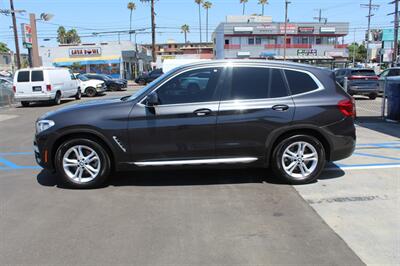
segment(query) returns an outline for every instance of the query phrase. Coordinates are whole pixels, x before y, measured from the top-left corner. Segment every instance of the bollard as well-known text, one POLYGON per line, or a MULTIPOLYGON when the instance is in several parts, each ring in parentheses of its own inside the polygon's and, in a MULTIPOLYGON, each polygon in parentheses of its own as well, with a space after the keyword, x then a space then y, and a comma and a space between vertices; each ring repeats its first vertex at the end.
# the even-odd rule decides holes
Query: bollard
POLYGON ((381 116, 384 120, 385 116, 386 102, 386 91, 387 81, 387 77, 385 77, 383 88, 382 103, 381 114, 381 116))
POLYGON ((345 77, 344 78, 343 86, 345 91, 348 92, 348 79, 349 78, 345 77))

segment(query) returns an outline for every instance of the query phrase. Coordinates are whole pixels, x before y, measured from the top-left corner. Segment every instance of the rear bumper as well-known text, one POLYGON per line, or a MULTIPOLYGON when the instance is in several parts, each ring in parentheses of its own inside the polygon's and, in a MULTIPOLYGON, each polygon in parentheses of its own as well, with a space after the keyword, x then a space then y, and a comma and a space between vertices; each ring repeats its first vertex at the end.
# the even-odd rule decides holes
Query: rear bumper
POLYGON ((24 101, 46 101, 51 100, 55 98, 55 93, 53 94, 43 94, 31 95, 27 95, 15 94, 15 101, 19 102, 24 101))
POLYGON ((367 95, 372 94, 377 94, 379 91, 379 87, 377 86, 354 86, 350 85, 348 88, 348 93, 355 94, 367 95))
POLYGON ((324 128, 325 136, 328 141, 330 145, 330 151, 326 158, 330 161, 336 161, 341 160, 347 158, 351 156, 355 149, 356 143, 356 130, 355 130, 353 118, 346 118, 339 122, 324 128))

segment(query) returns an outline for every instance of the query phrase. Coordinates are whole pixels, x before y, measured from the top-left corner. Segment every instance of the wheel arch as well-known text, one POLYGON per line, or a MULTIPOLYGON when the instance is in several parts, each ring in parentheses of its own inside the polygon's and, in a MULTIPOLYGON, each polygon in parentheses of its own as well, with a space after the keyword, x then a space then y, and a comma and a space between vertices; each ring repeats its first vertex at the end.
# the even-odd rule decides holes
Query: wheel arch
POLYGON ((79 131, 72 130, 65 133, 61 135, 55 140, 53 145, 51 146, 53 147, 50 154, 51 156, 51 164, 54 170, 55 168, 55 159, 56 153, 59 148, 61 144, 68 140, 76 138, 85 138, 93 140, 100 144, 106 151, 109 156, 110 156, 111 168, 112 170, 115 169, 116 163, 116 157, 111 145, 106 139, 105 137, 93 130, 89 129, 83 129, 85 130, 80 129, 79 131))
POLYGON ((274 150, 279 143, 283 140, 291 136, 296 135, 308 135, 312 136, 316 138, 320 141, 324 148, 325 152, 326 160, 329 161, 331 156, 331 149, 332 145, 326 136, 319 128, 311 126, 296 126, 287 128, 283 131, 275 132, 275 134, 270 134, 267 140, 266 144, 267 152, 265 155, 265 163, 268 167, 274 150))

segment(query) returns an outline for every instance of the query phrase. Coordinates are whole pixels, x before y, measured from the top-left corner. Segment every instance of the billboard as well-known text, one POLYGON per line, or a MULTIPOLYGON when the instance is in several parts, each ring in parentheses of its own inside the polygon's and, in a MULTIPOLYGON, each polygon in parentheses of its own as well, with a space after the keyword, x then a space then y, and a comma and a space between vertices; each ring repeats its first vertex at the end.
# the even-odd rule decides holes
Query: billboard
MULTIPOLYGON (((383 29, 382 32, 382 41, 394 41, 394 29, 383 29)), ((398 37, 399 42, 400 40, 400 33, 398 37)))
POLYGON ((22 23, 21 25, 23 41, 23 46, 28 49, 32 48, 32 30, 30 25, 28 24, 22 23))

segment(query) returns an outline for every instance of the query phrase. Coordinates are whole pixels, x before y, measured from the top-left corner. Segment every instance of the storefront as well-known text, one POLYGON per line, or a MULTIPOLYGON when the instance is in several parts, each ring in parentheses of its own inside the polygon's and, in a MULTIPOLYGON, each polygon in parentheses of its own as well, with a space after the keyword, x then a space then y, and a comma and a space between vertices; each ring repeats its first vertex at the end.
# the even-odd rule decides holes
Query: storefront
POLYGON ((73 45, 62 45, 55 47, 40 47, 40 53, 44 66, 70 67, 74 72, 85 73, 98 73, 110 75, 115 78, 122 78, 133 79, 139 60, 144 64, 143 61, 147 62, 146 53, 142 52, 142 47, 140 47, 140 51, 137 56, 129 57, 124 56, 127 53, 135 53, 135 48, 132 42, 126 41, 122 41, 120 42, 111 42, 96 44, 92 43, 88 44, 73 45))

